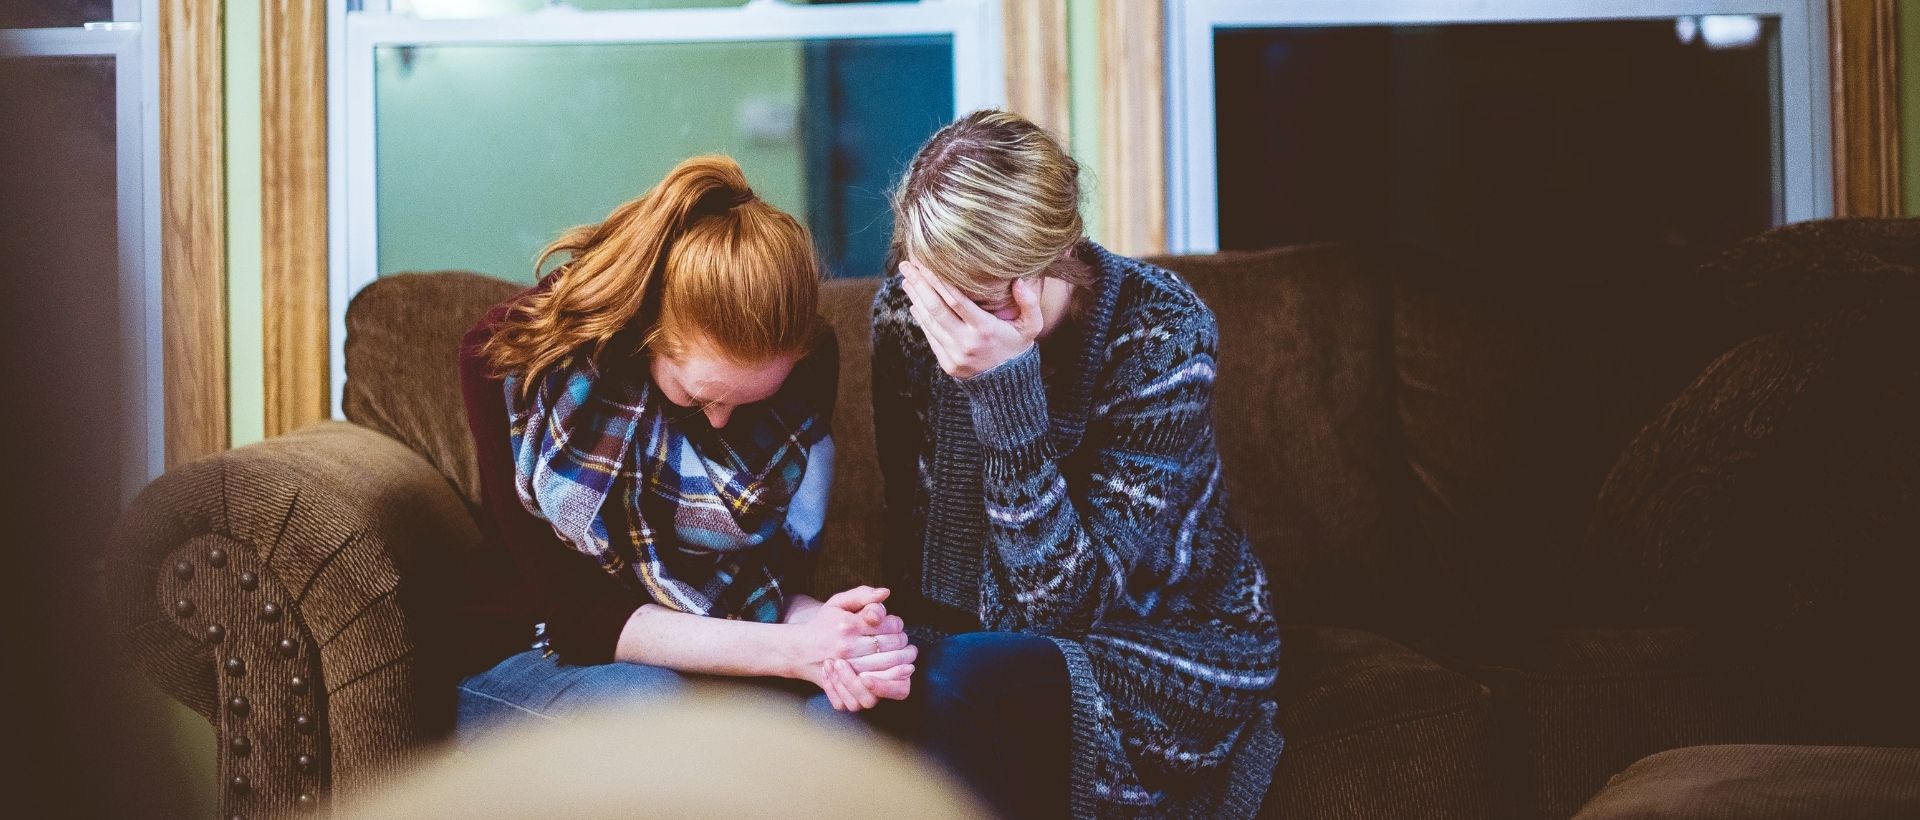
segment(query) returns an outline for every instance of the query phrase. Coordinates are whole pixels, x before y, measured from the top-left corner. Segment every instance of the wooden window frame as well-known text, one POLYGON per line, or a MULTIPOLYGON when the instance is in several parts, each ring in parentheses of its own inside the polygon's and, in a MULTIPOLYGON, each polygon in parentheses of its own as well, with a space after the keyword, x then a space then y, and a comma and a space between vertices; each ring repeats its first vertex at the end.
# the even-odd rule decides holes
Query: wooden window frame
POLYGON ((161 0, 158 4, 162 275, 163 425, 165 463, 168 468, 224 450, 229 446, 229 361, 227 353, 226 225, 222 3, 217 0, 161 0))
POLYGON ((1833 163, 1835 216, 1897 216, 1902 214, 1901 141, 1898 36, 1895 0, 1830 0, 1829 11, 1834 159, 1833 163))
POLYGON ((273 437, 329 417, 331 402, 329 378, 327 112, 327 0, 262 0, 261 31, 262 267, 264 434, 273 437))

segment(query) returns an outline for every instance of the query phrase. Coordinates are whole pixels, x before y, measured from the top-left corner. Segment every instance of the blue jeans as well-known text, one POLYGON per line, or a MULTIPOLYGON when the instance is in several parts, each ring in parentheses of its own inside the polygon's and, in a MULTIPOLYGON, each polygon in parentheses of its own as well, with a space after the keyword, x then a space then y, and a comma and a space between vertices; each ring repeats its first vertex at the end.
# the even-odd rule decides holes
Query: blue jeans
MULTIPOLYGON (((862 713, 874 726, 904 739, 946 765, 1004 817, 1064 817, 1067 807, 1069 759, 1069 687, 1064 659, 1051 639, 1018 633, 976 632, 956 635, 920 647, 911 695, 904 701, 882 701, 876 709, 862 713)), ((530 720, 565 720, 581 710, 627 699, 666 696, 680 692, 696 677, 660 667, 621 663, 587 666, 565 665, 532 649, 506 658, 493 668, 464 679, 459 686, 456 739, 464 745, 499 727, 530 720)), ((749 679, 771 689, 812 694, 805 705, 808 712, 840 720, 823 694, 808 684, 785 680, 749 679)))
POLYGON ((867 715, 876 726, 899 736, 944 763, 1003 817, 1063 817, 1068 811, 1070 692, 1065 660, 1053 640, 1021 633, 972 631, 921 645, 910 697, 902 702, 884 701, 867 715))
MULTIPOLYGON (((586 666, 565 664, 539 650, 530 650, 510 656, 493 667, 460 681, 457 703, 456 739, 462 746, 502 727, 530 721, 563 721, 586 709, 627 700, 669 696, 685 691, 690 682, 702 677, 660 667, 618 662, 586 666)), ((812 693, 804 708, 810 714, 836 715, 824 694, 806 683, 772 679, 734 679, 794 694, 812 693)))

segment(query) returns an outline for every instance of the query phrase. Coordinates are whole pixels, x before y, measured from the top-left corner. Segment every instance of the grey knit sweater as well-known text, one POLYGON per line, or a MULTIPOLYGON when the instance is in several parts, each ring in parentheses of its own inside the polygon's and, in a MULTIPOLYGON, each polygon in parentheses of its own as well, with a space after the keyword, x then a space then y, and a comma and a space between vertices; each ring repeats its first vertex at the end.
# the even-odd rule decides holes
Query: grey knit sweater
POLYGON ((886 574, 910 619, 943 632, 980 629, 1034 633, 1054 638, 1066 658, 1072 692, 1071 806, 1074 817, 1250 817, 1257 811, 1281 747, 1271 693, 1281 649, 1263 570, 1229 514, 1211 416, 1217 328, 1211 311, 1176 274, 1087 244, 1081 253, 1099 271, 1089 305, 1042 354, 1039 348, 962 382, 940 370, 910 314, 898 275, 890 278, 875 296, 873 374, 876 431, 887 495, 886 574))

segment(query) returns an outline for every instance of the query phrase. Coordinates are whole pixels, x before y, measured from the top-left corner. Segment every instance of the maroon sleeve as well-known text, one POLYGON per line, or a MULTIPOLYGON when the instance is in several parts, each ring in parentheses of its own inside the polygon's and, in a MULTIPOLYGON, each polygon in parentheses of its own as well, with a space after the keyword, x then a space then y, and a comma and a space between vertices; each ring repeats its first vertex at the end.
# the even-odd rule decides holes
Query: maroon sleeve
POLYGON ((612 662, 620 633, 628 619, 647 599, 607 574, 592 557, 576 551, 557 536, 548 524, 526 510, 517 497, 503 382, 492 373, 478 352, 512 301, 494 307, 463 339, 460 358, 463 398, 476 449, 484 509, 493 526, 489 538, 498 542, 522 575, 523 586, 533 597, 531 609, 546 625, 546 635, 552 648, 569 664, 586 665, 612 662))

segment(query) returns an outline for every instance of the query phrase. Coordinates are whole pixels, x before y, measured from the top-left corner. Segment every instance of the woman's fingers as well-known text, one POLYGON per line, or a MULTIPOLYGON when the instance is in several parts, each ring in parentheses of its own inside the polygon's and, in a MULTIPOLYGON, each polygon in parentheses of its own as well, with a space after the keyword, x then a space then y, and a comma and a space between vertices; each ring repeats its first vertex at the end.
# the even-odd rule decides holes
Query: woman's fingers
MULTIPOLYGON (((948 330, 949 334, 965 326, 966 322, 958 307, 941 291, 936 278, 922 269, 917 268, 903 274, 903 285, 911 302, 925 312, 924 323, 938 325, 948 330)), ((978 310, 970 301, 961 299, 965 305, 978 310)))
POLYGON ((854 658, 901 650, 910 645, 910 637, 904 633, 895 632, 891 633, 863 633, 844 636, 841 641, 842 651, 839 656, 845 658, 854 658))
POLYGON ((985 322, 998 322, 1002 321, 982 308, 956 287, 922 269, 922 279, 933 290, 961 324, 977 328, 986 326, 985 322))
POLYGON ((1019 312, 1014 324, 1024 338, 1036 338, 1044 325, 1044 319, 1040 307, 1040 287, 1035 283, 1025 278, 1014 282, 1010 293, 1019 312))
POLYGON ((913 663, 917 658, 917 647, 909 645, 900 649, 886 651, 850 658, 847 662, 856 672, 877 672, 913 663))
POLYGON ((854 687, 849 685, 847 678, 842 675, 836 661, 828 660, 827 665, 827 672, 830 681, 838 693, 845 711, 854 712, 861 708, 859 700, 855 694, 854 687))
POLYGON ((862 673, 862 679, 871 693, 879 698, 894 700, 904 700, 910 692, 911 686, 911 679, 876 679, 869 676, 873 673, 862 673))
POLYGON ((913 276, 963 324, 975 322, 982 318, 992 318, 990 314, 981 309, 969 298, 955 287, 924 267, 908 261, 913 267, 913 276))
POLYGON ((917 667, 911 663, 905 663, 877 671, 864 671, 860 673, 862 680, 903 680, 911 678, 917 667))
POLYGON ((867 605, 885 601, 890 594, 890 589, 882 587, 874 587, 862 585, 837 593, 826 600, 823 604, 853 612, 857 612, 867 605))
POLYGON ((881 633, 904 633, 904 622, 898 615, 887 615, 883 621, 878 631, 881 633))
POLYGON ((832 673, 830 661, 822 661, 820 672, 821 677, 820 686, 832 707, 837 711, 845 711, 842 698, 839 692, 840 687, 835 677, 832 673))
POLYGON ((869 709, 877 705, 877 698, 859 678, 850 665, 844 661, 834 661, 843 686, 853 699, 853 702, 863 709, 869 709))
POLYGON ((877 629, 883 624, 887 616, 884 606, 878 603, 869 603, 856 614, 869 626, 877 629))
POLYGON ((952 351, 952 343, 944 329, 939 328, 927 315, 927 311, 917 303, 910 307, 910 312, 922 330, 930 350, 943 370, 950 373, 956 369, 957 358, 952 351))
POLYGON ((956 333, 965 328, 964 322, 934 296, 925 292, 909 289, 908 294, 910 299, 909 310, 922 330, 931 340, 951 346, 956 339, 956 333))

